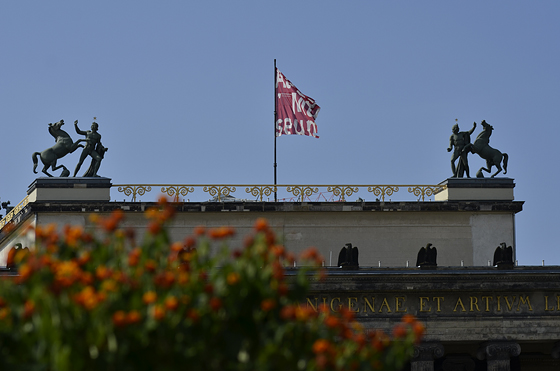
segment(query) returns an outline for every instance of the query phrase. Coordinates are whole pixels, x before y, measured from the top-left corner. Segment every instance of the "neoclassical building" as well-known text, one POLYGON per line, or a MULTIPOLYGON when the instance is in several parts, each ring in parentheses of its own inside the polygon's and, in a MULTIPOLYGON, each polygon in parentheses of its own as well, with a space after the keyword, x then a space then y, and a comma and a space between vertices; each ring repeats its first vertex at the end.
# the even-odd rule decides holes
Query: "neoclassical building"
MULTIPOLYGON (((323 303, 335 311, 344 306, 350 309, 367 329, 389 329, 405 314, 414 314, 426 324, 426 335, 409 366, 409 370, 560 370, 560 267, 526 267, 515 264, 515 215, 522 210, 523 202, 514 200, 514 180, 507 178, 479 179, 450 178, 434 186, 420 186, 418 201, 395 201, 384 198, 391 186, 368 186, 373 191, 380 189, 376 201, 346 201, 343 196, 338 202, 309 202, 304 199, 287 202, 264 201, 262 195, 270 186, 257 186, 257 200, 225 199, 233 187, 225 193, 221 185, 214 200, 199 202, 176 202, 177 215, 170 226, 171 237, 180 241, 197 226, 216 227, 226 225, 235 227, 238 232, 231 245, 241 244, 243 236, 250 231, 256 218, 265 217, 281 237, 287 249, 296 253, 310 246, 316 246, 324 258, 328 273, 326 279, 312 284, 312 291, 305 304, 316 310, 323 303), (358 266, 338 266, 339 251, 348 243, 358 248, 358 266), (418 267, 420 249, 429 245, 438 251, 432 263, 418 267), (495 266, 495 251, 498 246, 511 247, 510 264, 495 266), (434 201, 424 201, 425 192, 433 193, 434 201)), ((8 252, 15 244, 35 248, 34 233, 26 227, 54 223, 61 227, 70 224, 93 228, 87 216, 92 213, 107 215, 117 208, 126 213, 125 226, 141 232, 147 227, 142 212, 155 203, 137 201, 135 196, 142 188, 133 188, 131 201, 111 201, 111 190, 116 191, 109 178, 37 178, 29 188, 27 197, 0 222, 0 266, 5 266, 8 252)), ((337 186, 339 190, 353 189, 359 186, 337 186)))

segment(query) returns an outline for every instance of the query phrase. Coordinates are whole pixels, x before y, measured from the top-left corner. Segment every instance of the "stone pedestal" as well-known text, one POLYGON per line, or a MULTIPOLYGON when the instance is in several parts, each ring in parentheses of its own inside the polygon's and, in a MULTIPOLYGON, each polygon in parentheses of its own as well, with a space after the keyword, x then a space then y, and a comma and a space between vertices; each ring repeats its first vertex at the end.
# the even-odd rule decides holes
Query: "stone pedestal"
POLYGON ((439 343, 423 343, 415 347, 414 352, 413 358, 411 361, 411 371, 434 371, 434 359, 442 357, 444 354, 444 347, 439 343))
POLYGON ((102 177, 81 178, 52 177, 48 178, 42 177, 36 179, 29 187, 27 193, 29 197, 29 202, 55 202, 78 201, 85 202, 98 201, 102 201, 106 202, 110 201, 110 197, 111 179, 102 177))
POLYGON ((449 178, 438 185, 446 185, 447 188, 435 193, 434 196, 435 201, 474 201, 489 200, 514 201, 514 196, 513 189, 515 186, 513 179, 509 178, 449 178))
POLYGON ((512 342, 489 342, 483 344, 479 350, 477 355, 480 360, 487 359, 487 371, 510 371, 510 358, 517 356, 521 353, 521 348, 519 344, 512 342))

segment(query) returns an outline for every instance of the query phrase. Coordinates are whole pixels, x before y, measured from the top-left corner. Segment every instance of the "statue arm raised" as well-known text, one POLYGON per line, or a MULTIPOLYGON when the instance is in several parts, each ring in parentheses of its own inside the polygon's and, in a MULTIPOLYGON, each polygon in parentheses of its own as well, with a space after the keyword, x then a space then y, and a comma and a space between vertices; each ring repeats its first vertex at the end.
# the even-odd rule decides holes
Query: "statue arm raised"
POLYGON ((81 135, 87 135, 87 132, 81 131, 78 127, 78 121, 77 119, 74 123, 76 132, 81 135))
POLYGON ((476 125, 476 121, 475 123, 474 121, 472 129, 467 133, 471 134, 473 133, 475 129, 477 124, 476 125))

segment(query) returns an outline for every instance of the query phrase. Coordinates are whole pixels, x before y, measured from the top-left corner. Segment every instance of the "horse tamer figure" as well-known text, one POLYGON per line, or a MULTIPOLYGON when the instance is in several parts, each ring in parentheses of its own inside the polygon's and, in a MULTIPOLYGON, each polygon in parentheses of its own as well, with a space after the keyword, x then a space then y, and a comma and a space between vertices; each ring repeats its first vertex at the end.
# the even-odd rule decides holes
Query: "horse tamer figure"
POLYGON ((53 176, 47 170, 51 167, 53 171, 63 168, 61 175, 61 177, 68 177, 70 173, 68 169, 63 165, 57 166, 57 160, 65 156, 66 154, 74 152, 78 148, 85 147, 77 142, 74 143, 68 133, 61 129, 62 125, 64 125, 64 119, 54 124, 50 123, 48 128, 49 132, 55 139, 56 143, 51 147, 41 152, 37 152, 33 153, 32 158, 34 164, 33 169, 34 173, 37 173, 36 169, 38 164, 38 155, 44 165, 42 172, 51 178, 53 176))
POLYGON ((477 154, 482 158, 486 160, 487 168, 481 167, 475 176, 480 177, 484 177, 482 171, 490 173, 492 166, 496 166, 497 170, 491 177, 494 177, 502 171, 502 164, 504 176, 507 172, 508 155, 499 151, 489 146, 489 139, 494 128, 484 120, 480 123, 483 128, 482 132, 478 135, 474 143, 468 144, 464 147, 463 152, 469 151, 477 154))

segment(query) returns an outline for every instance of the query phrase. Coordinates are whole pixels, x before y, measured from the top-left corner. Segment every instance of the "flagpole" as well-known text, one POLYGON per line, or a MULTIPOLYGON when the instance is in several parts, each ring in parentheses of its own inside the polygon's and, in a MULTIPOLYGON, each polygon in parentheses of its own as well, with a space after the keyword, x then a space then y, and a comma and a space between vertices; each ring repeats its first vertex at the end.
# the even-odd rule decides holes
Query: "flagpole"
POLYGON ((276 202, 278 201, 277 196, 276 186, 277 184, 277 167, 276 146, 276 139, 277 137, 276 132, 277 110, 277 99, 276 95, 277 83, 277 78, 276 59, 274 59, 274 166, 274 185, 275 189, 274 194, 274 201, 276 202))

